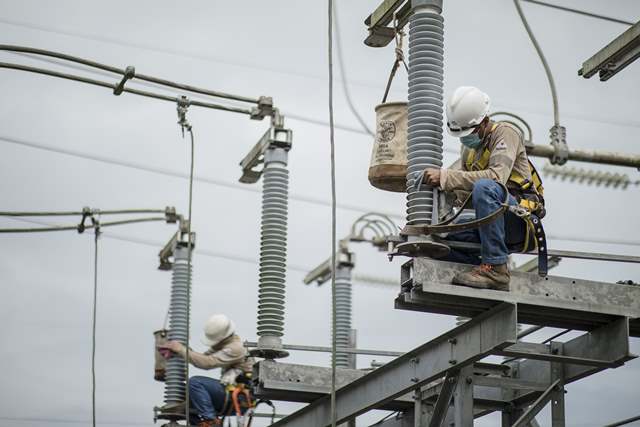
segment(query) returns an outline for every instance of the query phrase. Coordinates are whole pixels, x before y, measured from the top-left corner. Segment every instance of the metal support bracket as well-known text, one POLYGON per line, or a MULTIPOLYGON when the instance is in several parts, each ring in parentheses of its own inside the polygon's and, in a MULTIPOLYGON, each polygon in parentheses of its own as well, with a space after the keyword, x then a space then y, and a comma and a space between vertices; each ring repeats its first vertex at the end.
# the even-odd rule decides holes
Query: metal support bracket
POLYGON ((577 73, 587 79, 599 72, 600 81, 606 81, 615 75, 640 56, 640 21, 631 27, 594 55, 582 64, 582 68, 577 73))
POLYGON ((273 101, 272 97, 260 96, 257 103, 257 106, 251 109, 250 118, 253 120, 261 120, 267 117, 273 116, 276 111, 273 106, 273 101))
POLYGON ((251 184, 257 182, 262 175, 264 169, 257 169, 258 166, 264 163, 264 155, 270 147, 276 147, 283 148, 287 151, 290 150, 292 143, 292 130, 271 126, 263 135, 246 156, 241 160, 240 165, 242 169, 242 175, 238 182, 251 184))
MULTIPOLYGON (((181 215, 177 216, 179 223, 179 229, 169 240, 159 252, 159 264, 158 269, 164 271, 170 271, 173 266, 173 258, 175 250, 178 246, 186 246, 189 244, 188 227, 187 221, 183 219, 181 215)), ((196 244, 196 233, 192 231, 191 234, 191 249, 195 248, 196 244)))
POLYGON ((558 379, 552 383, 550 387, 545 390, 540 396, 522 415, 514 424, 513 427, 526 427, 535 417, 546 405, 552 399, 552 395, 555 390, 560 387, 561 379, 558 379))

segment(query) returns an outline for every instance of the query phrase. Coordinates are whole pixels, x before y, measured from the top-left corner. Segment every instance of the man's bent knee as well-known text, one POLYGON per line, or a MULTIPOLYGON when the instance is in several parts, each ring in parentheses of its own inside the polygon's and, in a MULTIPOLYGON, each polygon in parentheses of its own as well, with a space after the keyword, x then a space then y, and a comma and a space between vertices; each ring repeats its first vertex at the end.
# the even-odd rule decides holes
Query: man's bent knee
POLYGON ((472 196, 474 204, 481 201, 486 200, 494 200, 503 201, 500 199, 502 191, 502 187, 496 181, 489 179, 480 179, 474 183, 472 192, 472 196))
POLYGON ((190 378, 189 377, 188 384, 190 388, 197 387, 201 386, 207 379, 208 381, 208 377, 202 376, 194 376, 190 378))

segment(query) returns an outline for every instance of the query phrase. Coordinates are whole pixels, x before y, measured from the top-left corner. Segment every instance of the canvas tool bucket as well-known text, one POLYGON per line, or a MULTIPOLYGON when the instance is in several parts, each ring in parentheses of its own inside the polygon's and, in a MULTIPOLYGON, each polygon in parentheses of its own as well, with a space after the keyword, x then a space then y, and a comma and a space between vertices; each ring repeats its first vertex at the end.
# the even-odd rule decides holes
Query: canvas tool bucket
POLYGON ((407 156, 407 136, 408 104, 404 102, 390 102, 380 104, 375 108, 376 116, 376 132, 368 174, 369 181, 374 187, 384 190, 396 192, 406 192, 407 156))
POLYGON ((389 91, 397 70, 402 65, 408 74, 408 67, 404 58, 402 45, 404 33, 396 27, 395 32, 395 59, 387 83, 381 104, 377 105, 375 109, 376 115, 376 134, 367 178, 374 187, 384 190, 396 192, 406 192, 407 154, 408 110, 408 102, 387 102, 389 91))
POLYGON ((163 357, 158 348, 160 346, 166 344, 167 340, 167 330, 163 329, 154 332, 154 344, 155 364, 154 379, 157 381, 165 382, 166 361, 165 357, 163 357))

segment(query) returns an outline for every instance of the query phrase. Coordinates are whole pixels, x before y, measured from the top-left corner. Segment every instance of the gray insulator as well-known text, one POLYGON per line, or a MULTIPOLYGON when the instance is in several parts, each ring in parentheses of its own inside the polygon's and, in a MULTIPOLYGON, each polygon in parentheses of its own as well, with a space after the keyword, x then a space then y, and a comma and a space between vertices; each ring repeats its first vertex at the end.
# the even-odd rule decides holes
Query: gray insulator
MULTIPOLYGON (((172 281, 170 302, 169 329, 167 339, 181 342, 182 344, 187 345, 187 330, 189 307, 190 306, 188 285, 189 281, 188 258, 188 248, 179 246, 175 249, 174 256, 174 262, 172 272, 172 281)), ((165 387, 165 404, 173 404, 185 401, 185 389, 186 385, 185 370, 186 372, 185 360, 181 357, 172 357, 167 361, 165 387)))
POLYGON ((260 338, 267 338, 267 342, 279 341, 284 332, 285 287, 288 203, 288 191, 289 173, 287 169, 287 152, 281 148, 271 148, 265 154, 265 165, 263 175, 263 188, 261 234, 258 305, 258 328, 257 333, 260 338))
MULTIPOLYGON (((351 276, 351 266, 339 266, 336 271, 336 347, 351 348, 352 313, 352 299, 351 276)), ((350 354, 342 352, 336 352, 336 367, 350 368, 350 354)))
POLYGON ((443 27, 443 17, 431 9, 417 8, 410 19, 409 42, 408 116, 408 140, 407 153, 408 157, 407 180, 407 224, 427 224, 431 222, 433 207, 433 190, 424 185, 417 191, 413 188, 415 172, 423 172, 426 167, 442 168, 443 84, 444 34, 443 27))

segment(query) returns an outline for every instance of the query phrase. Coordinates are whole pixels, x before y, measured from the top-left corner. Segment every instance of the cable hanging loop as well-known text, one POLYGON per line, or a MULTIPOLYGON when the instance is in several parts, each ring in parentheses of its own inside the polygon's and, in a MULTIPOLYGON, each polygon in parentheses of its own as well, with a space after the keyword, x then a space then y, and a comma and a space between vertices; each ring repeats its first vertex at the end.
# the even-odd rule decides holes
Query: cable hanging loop
POLYGON ((395 52, 395 60, 392 67, 387 83, 383 97, 382 103, 386 102, 391 85, 400 64, 404 64, 403 65, 407 73, 409 72, 408 66, 405 60, 404 56, 403 45, 403 41, 405 33, 399 26, 398 20, 396 15, 394 13, 394 38, 396 46, 394 50, 395 52))

